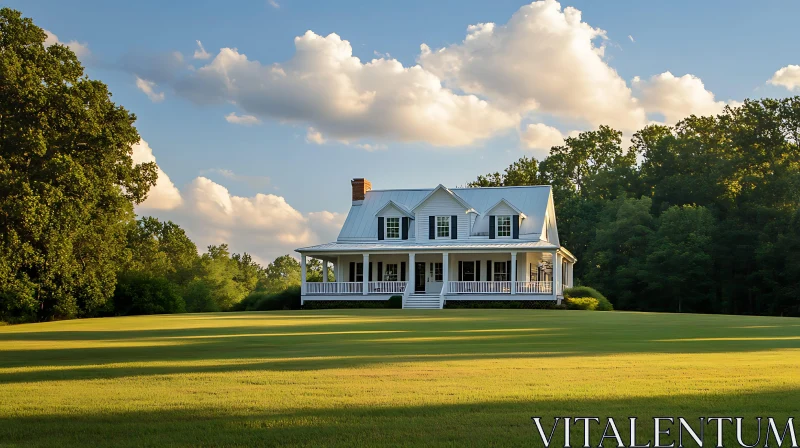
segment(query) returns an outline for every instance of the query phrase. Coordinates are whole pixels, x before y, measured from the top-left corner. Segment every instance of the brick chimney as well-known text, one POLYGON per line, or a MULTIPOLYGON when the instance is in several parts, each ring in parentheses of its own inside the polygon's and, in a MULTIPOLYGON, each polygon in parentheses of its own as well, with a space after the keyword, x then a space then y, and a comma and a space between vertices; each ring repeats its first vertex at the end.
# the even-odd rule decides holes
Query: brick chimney
POLYGON ((371 190, 371 183, 367 180, 363 178, 356 178, 351 180, 352 192, 352 197, 353 205, 360 204, 365 198, 366 192, 371 190))

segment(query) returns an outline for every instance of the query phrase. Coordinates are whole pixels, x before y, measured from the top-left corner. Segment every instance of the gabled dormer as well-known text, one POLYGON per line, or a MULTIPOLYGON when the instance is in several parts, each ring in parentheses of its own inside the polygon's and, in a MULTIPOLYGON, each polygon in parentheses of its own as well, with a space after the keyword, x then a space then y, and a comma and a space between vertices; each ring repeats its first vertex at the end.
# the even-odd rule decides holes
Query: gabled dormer
POLYGON ((491 239, 519 239, 519 231, 521 222, 527 216, 518 208, 504 198, 502 198, 483 213, 484 217, 488 219, 488 237, 491 239))
POLYGON ((410 235, 413 231, 411 223, 414 218, 414 214, 405 207, 392 200, 390 200, 374 214, 377 219, 377 240, 397 241, 413 239, 413 236, 410 235))
POLYGON ((415 214, 416 230, 416 237, 418 241, 423 239, 432 240, 449 240, 466 239, 469 234, 469 218, 465 215, 475 212, 474 208, 462 198, 449 189, 440 184, 420 200, 410 211, 415 214))

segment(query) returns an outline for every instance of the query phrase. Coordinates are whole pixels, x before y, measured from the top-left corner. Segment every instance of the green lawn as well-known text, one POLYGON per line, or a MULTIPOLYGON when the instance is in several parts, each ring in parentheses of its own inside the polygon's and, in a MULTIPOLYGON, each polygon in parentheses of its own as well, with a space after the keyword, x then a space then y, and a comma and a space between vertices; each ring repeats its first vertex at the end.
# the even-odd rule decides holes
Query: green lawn
MULTIPOLYGON (((536 310, 326 310, 294 312, 200 314, 95 319, 0 327, 0 446, 324 446, 540 446, 531 416, 614 416, 625 426, 627 416, 743 416, 795 417, 800 401, 800 320, 788 318, 536 310)), ((716 436, 709 428, 706 439, 716 436)), ((725 439, 734 440, 729 429, 725 439)))

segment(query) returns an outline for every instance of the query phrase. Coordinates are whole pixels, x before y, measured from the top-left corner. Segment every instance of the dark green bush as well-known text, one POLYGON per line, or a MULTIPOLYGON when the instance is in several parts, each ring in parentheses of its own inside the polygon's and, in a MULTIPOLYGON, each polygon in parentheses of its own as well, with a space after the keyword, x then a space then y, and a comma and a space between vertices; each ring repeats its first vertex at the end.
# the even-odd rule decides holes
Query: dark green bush
POLYGON ((281 292, 271 294, 264 292, 254 292, 250 294, 232 308, 235 311, 260 311, 291 310, 300 309, 300 286, 292 286, 281 292))
POLYGON ((398 295, 393 295, 395 296, 391 296, 387 302, 387 308, 396 309, 401 309, 403 304, 402 303, 402 296, 398 295))
POLYGON ((121 315, 164 314, 185 312, 185 303, 177 287, 171 282, 165 278, 146 273, 129 272, 119 277, 113 297, 114 314, 121 315))
POLYGON ((443 308, 472 309, 565 309, 565 305, 559 305, 554 301, 550 300, 546 301, 539 300, 533 301, 521 301, 501 300, 486 301, 464 300, 447 300, 443 308))
POLYGON ((380 309, 387 308, 387 300, 351 300, 329 301, 325 301, 306 301, 303 306, 303 309, 352 309, 356 308, 373 309, 380 309))
POLYGON ((576 287, 568 288, 564 290, 564 298, 579 298, 590 297, 598 300, 597 311, 613 311, 613 306, 605 296, 595 289, 587 286, 578 286, 576 287))

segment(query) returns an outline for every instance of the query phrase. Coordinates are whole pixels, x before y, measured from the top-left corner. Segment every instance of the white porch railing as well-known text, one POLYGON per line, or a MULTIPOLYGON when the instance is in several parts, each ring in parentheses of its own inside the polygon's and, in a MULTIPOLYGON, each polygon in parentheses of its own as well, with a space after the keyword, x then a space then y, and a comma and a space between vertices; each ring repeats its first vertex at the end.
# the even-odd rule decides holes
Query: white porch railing
POLYGON ((310 295, 315 294, 359 294, 363 293, 363 282, 306 282, 306 294, 310 295))
POLYGON ((516 294, 552 294, 552 281, 516 281, 516 294))
MULTIPOLYGON (((363 294, 363 282, 306 282, 306 295, 332 295, 339 294, 344 295, 363 294)), ((367 294, 402 294, 405 290, 408 282, 404 281, 378 281, 376 282, 368 282, 367 294)))
MULTIPOLYGON (((511 294, 512 281, 449 281, 448 285, 447 294, 511 294)), ((553 290, 553 281, 516 281, 515 284, 517 294, 552 294, 553 290)))
POLYGON ((368 283, 368 293, 385 294, 395 294, 393 293, 402 294, 405 290, 406 286, 408 282, 404 281, 374 281, 368 283))
POLYGON ((510 294, 511 290, 511 281, 450 281, 448 284, 448 293, 453 294, 510 294))

